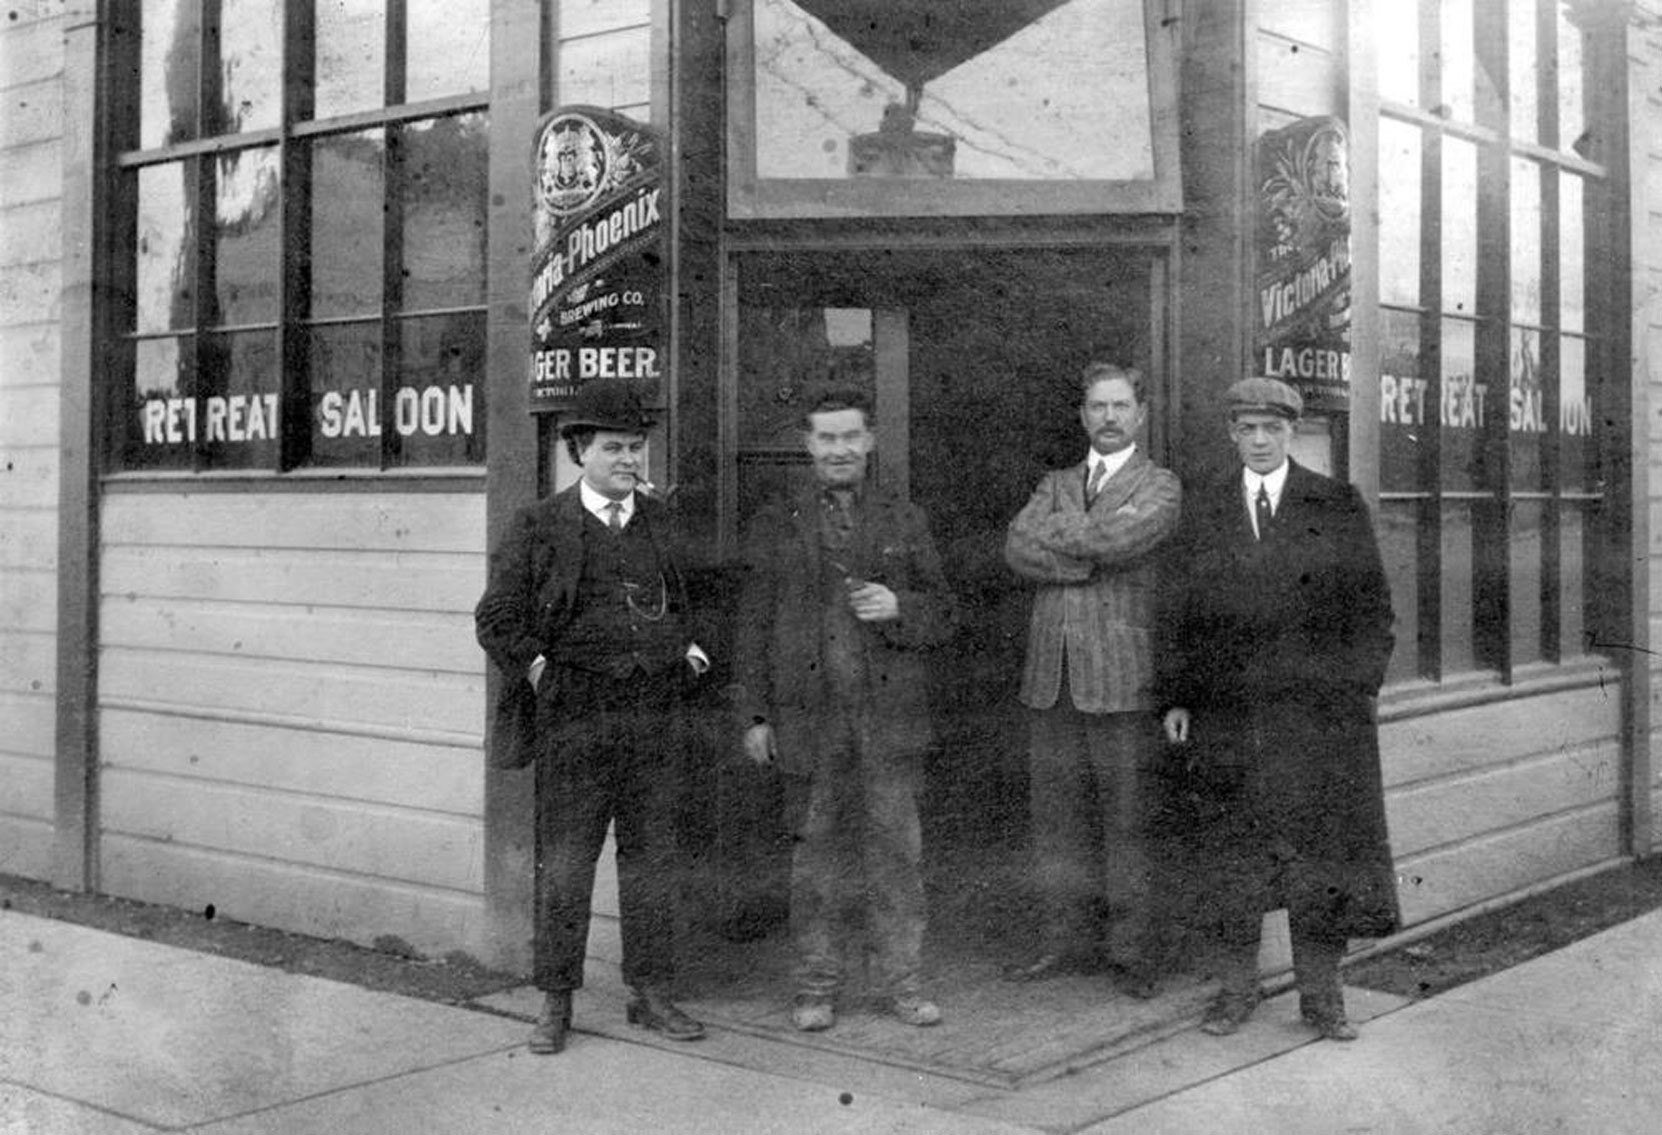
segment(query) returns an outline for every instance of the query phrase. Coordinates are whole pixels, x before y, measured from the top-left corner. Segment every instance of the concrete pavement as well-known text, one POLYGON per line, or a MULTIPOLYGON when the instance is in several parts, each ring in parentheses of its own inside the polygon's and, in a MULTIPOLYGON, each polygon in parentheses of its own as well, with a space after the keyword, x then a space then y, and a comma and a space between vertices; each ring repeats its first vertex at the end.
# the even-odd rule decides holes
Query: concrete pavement
POLYGON ((1211 1038, 1191 1029, 1079 1072, 1011 1091, 953 1082, 721 1030, 698 1044, 672 1046, 627 1029, 604 980, 580 995, 573 1045, 558 1058, 530 1058, 517 1008, 444 1006, 6 911, 0 913, 0 1131, 36 1133, 451 1132, 1094 1132, 1648 1132, 1662 1128, 1662 1080, 1650 1074, 1662 1045, 1662 911, 1431 1000, 1409 1004, 1350 989, 1352 1016, 1370 1017, 1357 1044, 1311 1043, 1287 995, 1271 1000, 1235 1038, 1211 1038))

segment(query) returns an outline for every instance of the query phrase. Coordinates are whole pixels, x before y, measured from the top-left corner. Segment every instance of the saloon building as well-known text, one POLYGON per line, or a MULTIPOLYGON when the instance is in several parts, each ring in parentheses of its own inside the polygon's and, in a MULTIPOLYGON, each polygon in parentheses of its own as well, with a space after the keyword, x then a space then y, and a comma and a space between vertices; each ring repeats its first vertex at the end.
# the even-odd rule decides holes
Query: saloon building
MULTIPOLYGON (((303 932, 523 966, 529 953, 530 779, 485 761, 489 675, 471 626, 492 539, 513 509, 575 476, 553 439, 574 384, 609 370, 645 380, 660 412, 651 469, 701 536, 709 601, 722 602, 735 535, 758 501, 804 471, 793 430, 804 386, 832 374, 869 385, 879 406, 879 474, 926 506, 955 585, 974 613, 935 679, 942 742, 930 761, 924 820, 936 882, 1018 875, 1026 835, 1024 726, 1015 699, 1027 599, 1000 563, 1003 528, 1043 469, 1078 458, 1075 375, 1092 358, 1134 364, 1149 377, 1149 450, 1187 478, 1228 457, 1220 393, 1245 373, 1292 381, 1312 404, 1297 456, 1361 486, 1372 503, 1398 615, 1396 652, 1379 710, 1391 832, 1407 922, 1420 929, 1640 855, 1657 846, 1652 535, 1662 444, 1650 358, 1662 272, 1662 5, 1640 0, 12 0, 0 41, 0 872, 303 932), (630 217, 589 231, 591 260, 566 243, 608 186, 634 203, 630 217)), ((712 700, 705 751, 688 755, 690 885, 730 913, 770 888, 768 786, 729 764, 735 739, 712 700)))

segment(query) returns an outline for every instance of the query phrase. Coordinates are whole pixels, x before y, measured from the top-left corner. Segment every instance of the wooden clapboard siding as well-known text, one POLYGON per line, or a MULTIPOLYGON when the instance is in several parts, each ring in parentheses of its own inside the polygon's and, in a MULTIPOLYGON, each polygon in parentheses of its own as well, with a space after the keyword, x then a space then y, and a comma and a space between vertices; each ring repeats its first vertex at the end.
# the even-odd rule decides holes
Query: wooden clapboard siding
MULTIPOLYGON (((1632 330, 1638 399, 1645 408, 1645 427, 1635 425, 1636 445, 1644 446, 1647 534, 1634 544, 1650 554, 1641 595, 1648 597, 1650 692, 1648 727, 1641 722, 1637 741, 1647 746, 1649 792, 1636 785, 1636 797, 1650 806, 1636 816, 1636 845, 1662 850, 1662 759, 1662 715, 1657 712, 1656 694, 1662 687, 1662 656, 1657 652, 1662 626, 1662 471, 1662 306, 1655 297, 1662 296, 1662 79, 1657 62, 1662 61, 1662 5, 1653 0, 1643 0, 1629 33, 1630 187, 1632 270, 1634 292, 1632 330)), ((1635 761, 1643 779, 1646 764, 1635 761)))
POLYGON ((1342 60, 1331 51, 1276 34, 1262 33, 1257 40, 1259 80, 1259 100, 1264 128, 1273 128, 1288 120, 1321 113, 1338 113, 1344 104, 1346 78, 1342 60))
POLYGON ((1410 925, 1531 887, 1617 857, 1620 849, 1619 807, 1613 800, 1557 815, 1537 823, 1489 833, 1478 840, 1398 859, 1399 895, 1406 924, 1410 925))
MULTIPOLYGON (((1455 912, 1469 905, 1542 883, 1622 854, 1618 818, 1621 795, 1620 700, 1614 684, 1576 688, 1385 721, 1380 730, 1388 818, 1405 918, 1411 924, 1455 912)), ((1387 714, 1404 712, 1394 705, 1387 714)))
POLYGON ((428 956, 438 956, 457 949, 478 957, 488 953, 489 939, 481 896, 289 863, 267 857, 250 857, 104 833, 101 843, 101 888, 112 894, 199 911, 212 904, 217 916, 328 938, 344 938, 382 946, 403 943, 428 956))
POLYGON ((54 845, 54 738, 56 718, 58 517, 61 332, 59 325, 62 251, 63 19, 40 8, 11 11, 0 31, 0 259, 0 541, 0 871, 35 878, 50 877, 54 845))
POLYGON ((482 496, 389 489, 386 493, 117 492, 105 500, 100 605, 100 879, 111 893, 189 906, 211 901, 236 918, 231 902, 201 897, 275 885, 285 892, 249 899, 251 921, 367 942, 391 934, 439 951, 482 947, 484 657, 474 642, 471 612, 485 578, 482 496))

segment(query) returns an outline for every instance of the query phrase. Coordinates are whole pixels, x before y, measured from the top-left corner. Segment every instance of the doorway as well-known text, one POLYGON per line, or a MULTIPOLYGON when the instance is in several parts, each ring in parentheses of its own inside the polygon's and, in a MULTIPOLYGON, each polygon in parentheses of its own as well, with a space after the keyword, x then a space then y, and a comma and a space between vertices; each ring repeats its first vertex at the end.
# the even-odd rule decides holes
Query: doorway
POLYGON ((906 492, 923 508, 965 616, 957 638, 934 669, 931 696, 938 743, 929 758, 922 812, 932 862, 1013 862, 1027 838, 1026 720, 1017 701, 1030 594, 1003 566, 1004 529, 1045 471, 1082 461, 1086 445, 1077 417, 1079 373, 1096 358, 1140 368, 1149 379, 1151 438, 1141 439, 1159 459, 1164 443, 1166 271, 1163 246, 1110 247, 897 249, 740 253, 733 261, 727 402, 734 457, 723 525, 735 531, 761 502, 810 475, 796 432, 808 391, 828 379, 862 384, 875 396, 878 440, 875 477, 906 492))

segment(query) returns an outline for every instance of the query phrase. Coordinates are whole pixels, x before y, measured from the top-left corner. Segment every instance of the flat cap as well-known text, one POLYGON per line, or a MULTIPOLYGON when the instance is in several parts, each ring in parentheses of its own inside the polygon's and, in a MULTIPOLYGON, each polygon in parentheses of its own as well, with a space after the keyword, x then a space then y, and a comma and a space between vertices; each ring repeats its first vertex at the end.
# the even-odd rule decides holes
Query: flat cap
POLYGON ((1244 413, 1268 413, 1295 420, 1301 417, 1303 409, 1302 398, 1293 387, 1276 379, 1264 377, 1248 377, 1234 383, 1226 393, 1227 410, 1232 417, 1244 413))
POLYGON ((629 433, 645 433, 653 424, 644 407, 639 391, 627 380, 615 378, 596 378, 578 388, 570 415, 559 425, 562 438, 579 429, 591 429, 629 433))

